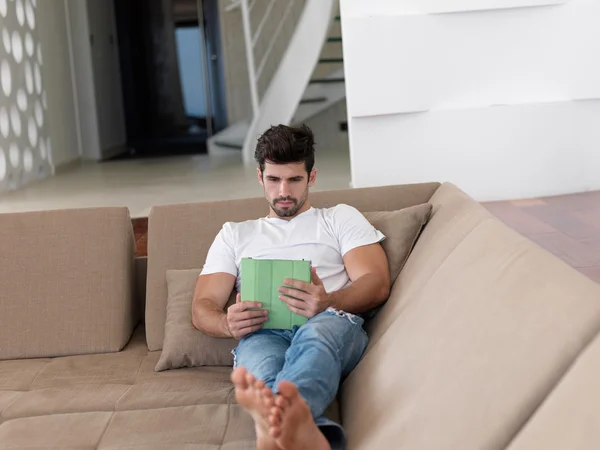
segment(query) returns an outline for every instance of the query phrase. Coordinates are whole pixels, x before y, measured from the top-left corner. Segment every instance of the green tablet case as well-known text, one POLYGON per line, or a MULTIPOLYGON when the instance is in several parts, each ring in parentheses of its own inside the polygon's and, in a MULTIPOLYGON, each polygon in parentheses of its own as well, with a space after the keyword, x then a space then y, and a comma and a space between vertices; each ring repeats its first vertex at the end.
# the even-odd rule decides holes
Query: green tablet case
POLYGON ((263 329, 292 329, 293 325, 301 326, 306 323, 307 319, 290 311, 286 303, 279 299, 280 294, 278 290, 283 284, 283 280, 288 278, 311 283, 311 262, 303 260, 285 260, 263 259, 242 258, 241 265, 241 301, 255 301, 263 303, 263 309, 269 310, 269 319, 264 325, 263 329))

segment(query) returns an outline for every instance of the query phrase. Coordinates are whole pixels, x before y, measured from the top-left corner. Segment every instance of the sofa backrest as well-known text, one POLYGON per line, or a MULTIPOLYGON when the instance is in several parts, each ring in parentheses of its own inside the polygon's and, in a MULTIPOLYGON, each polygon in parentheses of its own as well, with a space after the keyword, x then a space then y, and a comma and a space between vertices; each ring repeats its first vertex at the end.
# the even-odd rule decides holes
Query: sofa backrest
POLYGON ((574 269, 495 219, 480 205, 451 184, 445 184, 432 196, 433 213, 394 286, 389 300, 367 327, 371 340, 363 360, 344 383, 341 396, 342 418, 348 433, 350 449, 396 448, 441 449, 503 449, 541 403, 600 327, 600 287, 574 269))
POLYGON ((129 340, 137 317, 133 300, 133 275, 134 245, 132 226, 127 208, 91 208, 71 210, 0 214, 0 359, 35 358, 120 351, 129 340))
MULTIPOLYGON (((153 351, 162 349, 166 312, 167 295, 166 270, 202 268, 208 251, 215 237, 225 222, 230 221, 236 222, 264 217, 268 212, 268 206, 264 198, 248 199, 191 204, 160 206, 152 208, 149 218, 148 243, 148 272, 146 306, 146 331, 149 350, 153 351)), ((311 193, 311 204, 316 207, 327 207, 342 203, 349 204, 364 212, 371 211, 390 211, 427 202, 438 187, 438 182, 421 184, 319 192, 311 193)))

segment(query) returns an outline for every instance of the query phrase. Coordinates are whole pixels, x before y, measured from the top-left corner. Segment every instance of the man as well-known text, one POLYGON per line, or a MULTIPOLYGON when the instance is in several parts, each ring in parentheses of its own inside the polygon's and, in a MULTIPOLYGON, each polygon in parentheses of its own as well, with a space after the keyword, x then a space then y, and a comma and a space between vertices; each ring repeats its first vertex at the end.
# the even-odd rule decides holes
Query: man
POLYGON ((388 299, 390 286, 388 262, 380 243, 385 237, 354 208, 344 204, 325 209, 312 208, 308 196, 316 178, 314 166, 314 137, 309 127, 293 128, 280 125, 269 129, 259 138, 255 153, 258 177, 270 209, 267 217, 240 223, 226 223, 211 246, 202 272, 197 282, 193 304, 193 323, 196 328, 211 336, 240 340, 234 352, 234 371, 232 375, 238 402, 249 411, 255 421, 258 450, 334 449, 345 447, 345 436, 342 427, 322 416, 325 410, 335 398, 341 381, 360 361, 368 342, 360 314, 372 310, 388 299), (311 284, 288 279, 279 290, 281 299, 291 311, 309 319, 305 325, 289 330, 265 330, 261 327, 268 318, 268 313, 259 302, 241 302, 238 294, 236 304, 223 311, 233 287, 240 293, 240 264, 243 257, 262 259, 310 259, 313 267, 311 284))

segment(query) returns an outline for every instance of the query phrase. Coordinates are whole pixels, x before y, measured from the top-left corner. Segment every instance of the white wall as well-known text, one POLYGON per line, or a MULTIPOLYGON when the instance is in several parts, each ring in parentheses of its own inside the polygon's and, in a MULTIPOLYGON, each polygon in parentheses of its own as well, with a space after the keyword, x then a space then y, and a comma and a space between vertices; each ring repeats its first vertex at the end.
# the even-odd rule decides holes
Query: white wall
POLYGON ((97 160, 101 159, 101 153, 96 100, 93 69, 91 58, 90 39, 90 31, 88 19, 88 10, 87 1, 67 1, 67 14, 72 40, 72 52, 75 82, 77 108, 81 137, 82 157, 87 160, 97 160))
POLYGON ((511 199, 600 189, 600 26, 600 2, 595 0, 384 0, 342 0, 341 5, 353 182, 355 187, 428 181, 452 181, 479 200, 511 199))
POLYGON ((68 17, 72 41, 77 107, 81 133, 83 159, 98 161, 110 156, 123 149, 126 142, 126 135, 117 42, 114 8, 112 1, 87 0, 67 1, 68 17))
POLYGON ((126 134, 121 75, 119 58, 114 1, 98 0, 88 0, 88 14, 90 33, 93 37, 93 44, 91 48, 92 63, 96 101, 101 154, 102 158, 113 156, 114 153, 123 150, 126 143, 126 134))
POLYGON ((42 51, 46 57, 42 66, 47 95, 48 113, 48 128, 52 143, 52 161, 55 167, 60 167, 80 159, 80 151, 77 133, 77 115, 75 107, 74 86, 74 79, 71 68, 65 0, 47 0, 38 2, 39 32, 42 51))

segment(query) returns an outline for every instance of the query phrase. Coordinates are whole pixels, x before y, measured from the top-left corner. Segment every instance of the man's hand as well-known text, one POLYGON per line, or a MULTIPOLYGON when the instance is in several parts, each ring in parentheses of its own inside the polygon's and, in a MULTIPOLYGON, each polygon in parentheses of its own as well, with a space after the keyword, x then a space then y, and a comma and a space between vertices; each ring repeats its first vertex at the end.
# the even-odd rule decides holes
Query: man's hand
POLYGON ((264 323, 268 320, 268 311, 263 309, 255 310, 251 309, 262 308, 262 304, 258 302, 241 302, 241 294, 237 294, 236 303, 230 306, 227 311, 226 322, 229 333, 234 339, 239 340, 249 334, 262 328, 264 323))
POLYGON ((312 282, 308 283, 297 280, 285 279, 283 283, 287 286, 282 286, 279 290, 280 294, 279 298, 287 304, 289 309, 293 312, 309 319, 326 310, 330 305, 330 296, 325 290, 323 283, 316 273, 316 269, 312 267, 312 282))

